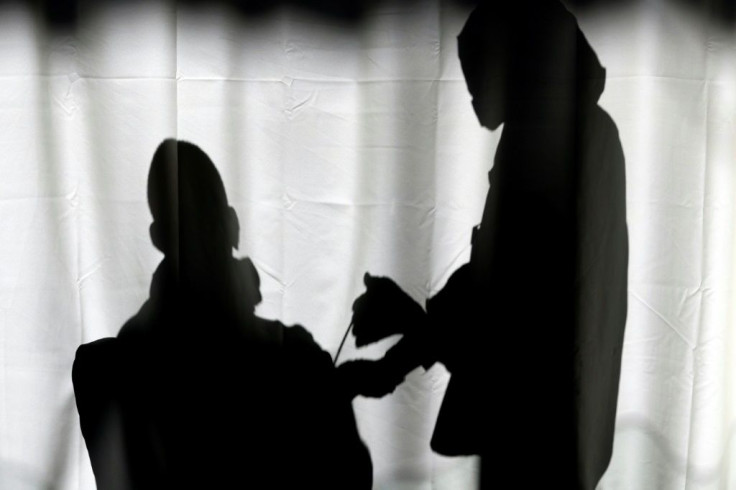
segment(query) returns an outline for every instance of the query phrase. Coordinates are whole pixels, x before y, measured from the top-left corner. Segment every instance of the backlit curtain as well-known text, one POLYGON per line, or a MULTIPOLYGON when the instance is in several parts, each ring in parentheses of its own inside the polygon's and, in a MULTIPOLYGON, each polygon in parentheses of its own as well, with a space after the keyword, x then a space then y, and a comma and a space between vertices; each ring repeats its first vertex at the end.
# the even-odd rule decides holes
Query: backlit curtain
MULTIPOLYGON (((78 345, 115 334, 148 297, 150 278, 162 256, 150 243, 146 180, 153 152, 164 138, 185 139, 201 147, 216 164, 241 224, 239 255, 251 257, 261 277, 261 316, 304 326, 333 357, 351 320, 351 304, 363 291, 363 272, 390 276, 418 301, 435 294, 469 257, 472 228, 479 223, 488 187, 487 177, 503 127, 491 132, 478 125, 457 55, 457 37, 473 6, 444 0, 420 2, 379 2, 346 17, 293 2, 254 12, 225 3, 103 2, 79 7, 72 23, 57 26, 23 3, 0 3, 0 440, 0 489, 95 489, 72 389, 71 368, 78 345)), ((732 6, 644 0, 632 2, 580 2, 567 4, 606 71, 606 86, 599 103, 617 125, 625 157, 629 254, 628 309, 612 461, 599 489, 736 489, 736 236, 736 27, 732 6)), ((437 364, 430 371, 415 370, 393 394, 381 399, 357 398, 353 404, 361 436, 372 455, 375 489, 472 489, 478 473, 477 457, 444 457, 431 452, 429 442, 448 378, 447 370, 437 364)), ((339 360, 380 356, 396 339, 388 339, 359 353, 349 336, 339 360)), ((526 362, 523 345, 506 346, 509 373, 526 362)), ((489 392, 498 403, 504 403, 504 392, 489 392)), ((530 472, 537 455, 531 441, 530 472)))

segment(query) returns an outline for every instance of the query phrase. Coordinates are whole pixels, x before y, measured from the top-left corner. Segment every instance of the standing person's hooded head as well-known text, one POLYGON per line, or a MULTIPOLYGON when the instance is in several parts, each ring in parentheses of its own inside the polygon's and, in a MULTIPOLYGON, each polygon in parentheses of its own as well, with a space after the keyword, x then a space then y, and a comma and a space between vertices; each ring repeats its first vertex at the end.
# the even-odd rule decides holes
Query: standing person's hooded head
POLYGON ((605 80, 605 71, 579 28, 575 19, 558 1, 521 0, 514 2, 482 3, 471 14, 458 38, 459 56, 469 91, 473 98, 473 106, 481 124, 492 130, 510 118, 533 116, 534 110, 556 104, 595 104, 603 91, 605 80))

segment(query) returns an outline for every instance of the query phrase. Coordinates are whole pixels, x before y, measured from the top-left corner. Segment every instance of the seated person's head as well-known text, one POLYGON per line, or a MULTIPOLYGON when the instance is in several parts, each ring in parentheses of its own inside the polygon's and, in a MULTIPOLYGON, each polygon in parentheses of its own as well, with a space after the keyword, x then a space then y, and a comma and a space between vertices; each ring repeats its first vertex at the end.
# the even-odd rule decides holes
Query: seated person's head
POLYGON ((235 210, 229 206, 223 183, 217 170, 207 155, 197 146, 187 142, 169 139, 161 143, 154 154, 148 177, 148 196, 149 206, 154 220, 150 228, 153 244, 166 255, 167 259, 176 262, 179 269, 189 269, 206 273, 207 268, 224 262, 232 256, 232 249, 238 247, 239 226, 235 210))

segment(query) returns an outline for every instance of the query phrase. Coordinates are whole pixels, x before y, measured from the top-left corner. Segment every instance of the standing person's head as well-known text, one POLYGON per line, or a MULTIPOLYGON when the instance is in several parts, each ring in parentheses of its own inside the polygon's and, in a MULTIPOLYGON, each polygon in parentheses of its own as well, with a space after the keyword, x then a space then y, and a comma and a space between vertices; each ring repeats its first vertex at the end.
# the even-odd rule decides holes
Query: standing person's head
POLYGON ((473 99, 473 106, 481 124, 492 130, 515 115, 552 102, 595 103, 602 92, 605 79, 605 71, 580 30, 574 17, 558 1, 520 0, 514 2, 482 3, 471 14, 458 38, 459 57, 469 91, 473 99))

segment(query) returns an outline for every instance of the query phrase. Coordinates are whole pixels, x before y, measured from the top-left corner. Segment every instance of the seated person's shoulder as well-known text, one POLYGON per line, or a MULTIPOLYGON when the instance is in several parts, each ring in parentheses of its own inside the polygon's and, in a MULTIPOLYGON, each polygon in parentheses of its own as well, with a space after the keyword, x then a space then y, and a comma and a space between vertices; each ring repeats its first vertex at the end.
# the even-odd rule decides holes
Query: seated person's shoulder
POLYGON ((110 398, 118 377, 115 373, 117 372, 120 355, 120 348, 118 338, 104 338, 78 346, 72 368, 72 381, 78 408, 81 413, 88 413, 105 400, 110 398))
POLYGON ((284 340, 296 345, 308 348, 319 348, 311 333, 307 329, 300 325, 294 325, 292 326, 284 326, 284 340))
POLYGON ((312 349, 321 350, 316 342, 310 332, 300 325, 287 326, 277 320, 267 319, 256 317, 256 323, 257 331, 261 332, 261 335, 265 337, 264 332, 268 332, 268 338, 277 338, 284 349, 312 349))
POLYGON ((330 355, 321 348, 312 335, 307 329, 300 325, 295 325, 291 326, 284 326, 284 350, 289 355, 299 359, 303 362, 307 362, 312 365, 321 368, 332 367, 332 363, 330 355))
POLYGON ((289 369, 293 368, 292 374, 297 377, 304 376, 311 376, 319 374, 317 371, 324 373, 332 370, 333 364, 330 355, 322 349, 308 330, 300 325, 287 326, 279 321, 256 317, 256 321, 253 326, 259 338, 261 349, 269 345, 276 346, 279 353, 278 357, 289 369))
POLYGON ((146 302, 136 315, 127 320, 120 330, 117 337, 106 337, 78 346, 72 371, 83 369, 100 369, 108 372, 113 366, 118 366, 124 356, 124 352, 128 353, 126 357, 132 357, 136 355, 131 353, 131 347, 139 347, 145 343, 147 331, 153 315, 150 303, 146 302))
POLYGON ((107 337, 85 344, 80 345, 77 349, 74 363, 75 367, 82 366, 97 365, 97 364, 110 362, 112 358, 117 356, 119 349, 119 342, 117 338, 107 337))

